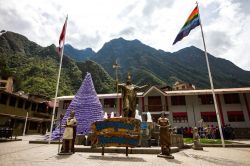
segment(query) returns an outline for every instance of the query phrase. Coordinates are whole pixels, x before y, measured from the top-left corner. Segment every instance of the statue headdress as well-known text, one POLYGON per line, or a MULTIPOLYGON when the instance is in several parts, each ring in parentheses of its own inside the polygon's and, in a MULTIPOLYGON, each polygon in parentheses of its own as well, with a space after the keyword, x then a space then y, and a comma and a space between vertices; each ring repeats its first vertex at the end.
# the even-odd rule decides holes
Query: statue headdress
POLYGON ((132 81, 132 77, 130 72, 128 72, 127 77, 127 81, 131 82, 132 81))

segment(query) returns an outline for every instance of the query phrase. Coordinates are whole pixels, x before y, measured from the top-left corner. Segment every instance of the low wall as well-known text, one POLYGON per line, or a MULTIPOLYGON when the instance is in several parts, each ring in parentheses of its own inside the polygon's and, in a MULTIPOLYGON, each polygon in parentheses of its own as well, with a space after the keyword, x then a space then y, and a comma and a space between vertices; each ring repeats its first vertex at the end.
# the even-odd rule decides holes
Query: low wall
MULTIPOLYGON (((179 134, 171 134, 171 145, 172 147, 176 147, 183 148, 184 144, 183 139, 183 135, 179 134)), ((159 146, 159 132, 156 132, 152 133, 152 137, 153 139, 151 140, 155 142, 153 145, 159 146)))
POLYGON ((183 140, 183 136, 179 134, 171 134, 171 145, 172 147, 176 147, 183 148, 184 144, 183 140))
POLYGON ((233 128, 235 134, 235 138, 242 139, 246 138, 250 138, 250 128, 233 128))

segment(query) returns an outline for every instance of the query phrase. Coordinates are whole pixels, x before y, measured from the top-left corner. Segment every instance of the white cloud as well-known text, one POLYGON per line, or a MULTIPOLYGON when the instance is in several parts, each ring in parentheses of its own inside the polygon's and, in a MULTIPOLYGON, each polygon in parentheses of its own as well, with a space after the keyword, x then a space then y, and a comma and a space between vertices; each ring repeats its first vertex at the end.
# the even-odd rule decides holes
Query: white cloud
MULTIPOLYGON (((45 46, 58 43, 58 37, 67 14, 69 15, 69 19, 66 42, 71 44, 75 47, 81 49, 92 47, 96 52, 100 49, 104 43, 114 38, 122 37, 126 39, 138 39, 142 42, 155 48, 167 51, 176 51, 187 46, 194 45, 203 49, 200 28, 193 29, 189 36, 185 38, 172 47, 172 43, 183 24, 194 7, 196 0, 182 1, 184 0, 121 0, 123 1, 111 0, 72 1, 64 0, 35 0, 37 1, 22 0, 21 4, 18 0, 0 0, 0 24, 2 29, 13 31, 24 35, 41 45, 45 46)), ((205 1, 200 1, 200 10, 208 51, 214 55, 231 61, 243 69, 250 70, 250 61, 248 57, 248 49, 250 46, 248 39, 250 35, 250 13, 249 0, 209 0, 205 1)))

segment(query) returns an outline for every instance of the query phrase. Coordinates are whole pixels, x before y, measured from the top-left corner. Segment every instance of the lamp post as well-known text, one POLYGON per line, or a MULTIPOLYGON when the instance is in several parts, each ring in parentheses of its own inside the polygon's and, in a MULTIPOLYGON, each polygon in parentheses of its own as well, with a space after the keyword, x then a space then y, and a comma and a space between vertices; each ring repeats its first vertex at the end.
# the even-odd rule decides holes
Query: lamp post
POLYGON ((26 127, 27 125, 28 116, 28 112, 27 110, 25 121, 23 132, 23 136, 25 136, 26 127))
POLYGON ((60 114, 60 125, 59 123, 60 127, 60 131, 59 129, 60 133, 59 131, 59 137, 58 150, 58 155, 60 152, 60 147, 61 141, 60 143, 61 137, 61 130, 62 124, 62 120, 64 116, 63 114, 60 114))
POLYGON ((114 65, 113 63, 113 68, 115 71, 115 75, 116 79, 115 77, 116 81, 116 86, 117 100, 117 104, 116 106, 117 110, 117 114, 119 112, 118 103, 119 103, 118 92, 118 70, 120 67, 121 66, 117 63, 117 59, 114 65))

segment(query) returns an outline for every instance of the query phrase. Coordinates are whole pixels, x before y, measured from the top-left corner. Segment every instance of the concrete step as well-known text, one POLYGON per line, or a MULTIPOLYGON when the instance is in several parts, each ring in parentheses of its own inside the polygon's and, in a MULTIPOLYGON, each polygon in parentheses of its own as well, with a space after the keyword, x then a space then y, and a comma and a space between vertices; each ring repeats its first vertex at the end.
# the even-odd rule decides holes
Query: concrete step
MULTIPOLYGON (((128 153, 129 154, 159 154, 161 152, 161 148, 159 147, 137 147, 133 148, 129 148, 128 153)), ((101 155, 102 149, 103 148, 91 148, 90 146, 86 146, 76 145, 75 148, 75 152, 83 152, 96 153, 100 153, 101 155)), ((126 151, 125 147, 105 147, 104 152, 107 153, 124 153, 124 154, 126 153, 125 149, 126 151)), ((171 147, 171 153, 174 153, 179 152, 180 149, 177 147, 171 147)))

